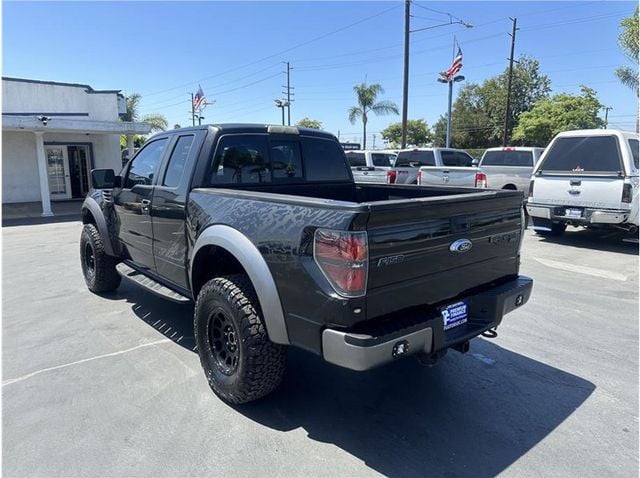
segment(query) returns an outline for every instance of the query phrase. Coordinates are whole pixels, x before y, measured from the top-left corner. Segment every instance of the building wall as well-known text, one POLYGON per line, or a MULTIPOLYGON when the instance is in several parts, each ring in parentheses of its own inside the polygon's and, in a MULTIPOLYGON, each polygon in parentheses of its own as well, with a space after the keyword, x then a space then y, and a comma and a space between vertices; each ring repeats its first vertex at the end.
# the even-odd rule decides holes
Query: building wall
MULTIPOLYGON (((27 132, 4 131, 2 139, 2 203, 8 203, 41 201, 40 187, 37 164, 36 139, 35 134, 27 132)), ((108 168, 113 169, 118 173, 121 168, 119 137, 115 135, 97 135, 52 133, 43 135, 44 143, 56 143, 69 144, 76 143, 91 144, 93 156, 93 168, 108 168)))
POLYGON ((27 132, 14 132, 4 131, 2 137, 2 203, 25 202, 33 202, 41 200, 36 151, 35 134, 27 132))
POLYGON ((85 86, 71 86, 19 81, 14 81, 3 79, 2 83, 3 93, 3 113, 81 113, 88 114, 88 119, 107 121, 118 121, 118 96, 115 92, 104 93, 87 91, 85 86))

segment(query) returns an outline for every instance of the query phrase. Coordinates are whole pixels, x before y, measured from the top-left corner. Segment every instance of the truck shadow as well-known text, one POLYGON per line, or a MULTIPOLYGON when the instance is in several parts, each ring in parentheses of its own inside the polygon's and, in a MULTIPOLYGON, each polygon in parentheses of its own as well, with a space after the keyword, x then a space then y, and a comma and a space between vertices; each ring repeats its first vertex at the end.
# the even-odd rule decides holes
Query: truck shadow
MULTIPOLYGON (((546 237, 537 235, 531 230, 532 235, 542 242, 567 246, 592 249, 607 252, 612 252, 633 255, 639 255, 639 248, 637 243, 623 242, 623 239, 633 237, 627 233, 619 232, 588 230, 588 229, 568 227, 566 232, 562 236, 556 237, 546 237)), ((635 239, 639 238, 636 234, 635 239)))
POLYGON ((415 360, 406 360, 364 373, 353 372, 327 364, 317 357, 291 349, 286 377, 281 388, 274 394, 256 403, 234 407, 248 418, 276 430, 285 431, 303 428, 310 439, 336 445, 356 457, 381 474, 396 477, 437 476, 452 477, 469 476, 476 477, 495 476, 505 470, 567 419, 595 390, 595 386, 586 380, 510 351, 482 339, 475 339, 467 355, 450 352, 435 368, 423 368, 415 360))
MULTIPOLYGON (((434 368, 423 368, 412 358, 366 372, 354 372, 328 364, 311 354, 295 349, 289 351, 287 374, 281 387, 272 395, 251 404, 232 407, 238 412, 257 423, 275 430, 285 432, 301 428, 305 430, 309 439, 338 446, 384 476, 458 476, 489 477, 501 473, 540 442, 568 418, 596 389, 589 381, 501 347, 485 339, 474 339, 469 353, 462 355, 452 351, 434 368)), ((109 298, 129 301, 136 316, 161 334, 195 353, 192 325, 193 305, 170 303, 124 280, 121 289, 109 298)))

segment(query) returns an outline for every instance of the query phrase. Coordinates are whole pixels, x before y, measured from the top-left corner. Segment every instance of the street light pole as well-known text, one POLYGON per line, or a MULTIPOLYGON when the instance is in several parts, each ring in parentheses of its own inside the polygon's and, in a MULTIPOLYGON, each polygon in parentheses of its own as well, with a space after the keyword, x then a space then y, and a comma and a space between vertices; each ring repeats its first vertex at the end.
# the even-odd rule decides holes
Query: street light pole
POLYGON ((454 81, 451 79, 448 83, 448 110, 447 123, 446 144, 446 148, 450 148, 451 138, 452 113, 452 99, 453 85, 454 81))

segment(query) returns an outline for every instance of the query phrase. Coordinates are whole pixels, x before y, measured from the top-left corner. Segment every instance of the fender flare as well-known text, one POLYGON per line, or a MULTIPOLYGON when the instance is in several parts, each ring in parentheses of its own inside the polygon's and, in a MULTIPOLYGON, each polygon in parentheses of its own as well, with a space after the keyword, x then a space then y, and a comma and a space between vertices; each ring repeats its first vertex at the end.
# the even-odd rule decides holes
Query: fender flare
POLYGON ((102 209, 95 199, 88 197, 83 201, 82 210, 86 209, 91 213, 95 220, 97 228, 102 238, 107 255, 114 256, 116 255, 113 248, 106 221, 102 209))
POLYGON ((288 336, 284 314, 276 284, 266 262, 257 247, 243 234, 234 228, 224 225, 213 225, 206 228, 199 236, 195 244, 191 258, 189 273, 190 283, 193 283, 193 266, 194 260, 201 248, 211 245, 223 248, 234 256, 243 267, 252 283, 258 298, 269 337, 272 342, 280 344, 289 344, 288 336))

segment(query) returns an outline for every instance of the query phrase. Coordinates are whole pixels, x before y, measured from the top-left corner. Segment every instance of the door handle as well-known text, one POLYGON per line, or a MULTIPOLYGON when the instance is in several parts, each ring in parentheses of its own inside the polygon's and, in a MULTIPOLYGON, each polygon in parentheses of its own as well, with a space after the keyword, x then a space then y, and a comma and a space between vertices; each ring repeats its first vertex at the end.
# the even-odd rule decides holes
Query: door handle
POLYGON ((141 210, 143 213, 147 213, 149 212, 149 208, 151 201, 147 199, 142 199, 141 202, 141 210))

